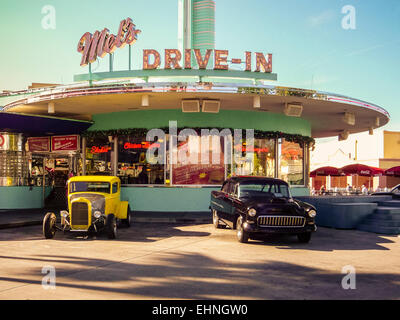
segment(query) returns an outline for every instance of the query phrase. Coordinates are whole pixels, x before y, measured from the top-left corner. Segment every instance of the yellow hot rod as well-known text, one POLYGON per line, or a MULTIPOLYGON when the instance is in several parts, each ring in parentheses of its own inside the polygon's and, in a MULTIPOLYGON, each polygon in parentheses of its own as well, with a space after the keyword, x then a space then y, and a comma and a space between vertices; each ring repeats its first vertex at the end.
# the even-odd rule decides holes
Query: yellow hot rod
POLYGON ((131 215, 128 201, 120 201, 121 183, 119 177, 109 176, 79 176, 70 178, 67 184, 68 190, 68 211, 64 210, 60 212, 61 220, 61 224, 57 225, 57 216, 52 212, 48 212, 45 216, 43 222, 43 234, 45 238, 50 239, 54 237, 57 230, 67 232, 80 232, 90 234, 96 234, 102 231, 106 232, 109 239, 115 239, 117 235, 117 225, 122 225, 129 227, 131 223, 131 215))

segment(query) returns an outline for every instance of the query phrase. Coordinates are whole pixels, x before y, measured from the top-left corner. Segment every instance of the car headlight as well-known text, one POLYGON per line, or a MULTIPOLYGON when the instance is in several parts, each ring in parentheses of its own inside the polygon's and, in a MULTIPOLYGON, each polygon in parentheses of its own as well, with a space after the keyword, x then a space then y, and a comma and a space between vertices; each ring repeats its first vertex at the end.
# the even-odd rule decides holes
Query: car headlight
POLYGON ((248 212, 249 216, 254 217, 256 215, 257 211, 253 208, 249 209, 248 212))
POLYGON ((308 211, 308 213, 309 217, 314 218, 316 215, 316 211, 312 209, 308 211))
POLYGON ((102 214, 101 211, 96 211, 94 212, 94 216, 96 219, 100 218, 102 214))
POLYGON ((68 211, 63 210, 63 211, 60 212, 60 215, 65 218, 67 218, 69 215, 68 211))

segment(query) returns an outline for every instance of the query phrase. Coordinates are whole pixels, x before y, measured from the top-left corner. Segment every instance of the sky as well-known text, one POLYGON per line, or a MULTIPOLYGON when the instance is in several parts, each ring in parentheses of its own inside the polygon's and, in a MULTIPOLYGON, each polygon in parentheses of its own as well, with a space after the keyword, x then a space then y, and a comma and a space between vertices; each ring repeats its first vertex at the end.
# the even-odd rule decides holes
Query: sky
MULTIPOLYGON (((319 90, 340 94, 374 103, 386 109, 391 115, 391 122, 384 128, 390 130, 400 130, 400 105, 398 97, 400 81, 400 0, 245 0, 216 0, 216 49, 228 49, 231 57, 242 57, 245 51, 273 53, 273 72, 278 74, 278 85, 319 90), (348 12, 342 13, 343 7, 351 5, 355 10, 355 29, 343 29, 342 20, 348 16, 348 12)), ((87 31, 92 33, 105 27, 116 35, 121 20, 130 17, 142 32, 133 49, 133 66, 141 69, 141 50, 146 49, 155 49, 161 52, 167 48, 177 48, 178 0, 154 0, 150 1, 128 0, 0 0, 0 7, 0 91, 24 89, 33 82, 71 84, 75 74, 87 73, 87 68, 80 67, 81 56, 77 51, 78 40, 87 31), (42 23, 47 11, 41 12, 49 5, 55 8, 55 29, 44 29, 42 23)), ((128 48, 116 51, 113 70, 124 70, 128 68, 128 48)), ((92 67, 92 72, 107 71, 109 59, 100 59, 92 67)))

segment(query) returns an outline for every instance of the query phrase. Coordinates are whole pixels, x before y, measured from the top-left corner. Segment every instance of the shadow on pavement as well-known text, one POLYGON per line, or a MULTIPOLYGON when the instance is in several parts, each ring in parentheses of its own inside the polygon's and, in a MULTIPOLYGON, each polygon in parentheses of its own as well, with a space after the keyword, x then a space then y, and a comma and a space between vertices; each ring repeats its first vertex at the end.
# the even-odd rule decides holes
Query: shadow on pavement
MULTIPOLYGON (((49 263, 61 263, 68 264, 57 268, 57 289, 64 288, 77 289, 82 294, 83 290, 97 293, 104 298, 113 293, 124 294, 128 297, 178 299, 212 299, 228 297, 234 299, 396 299, 400 299, 400 274, 357 273, 357 290, 343 290, 341 284, 344 274, 330 272, 320 269, 289 263, 266 260, 260 263, 239 262, 228 262, 217 260, 201 254, 193 253, 164 253, 154 256, 150 263, 137 262, 136 258, 120 262, 104 259, 79 258, 72 256, 52 255, 33 258, 23 258, 2 256, 1 259, 20 259, 49 263)), ((5 281, 28 285, 28 284, 41 285, 41 281, 32 279, 38 279, 38 268, 33 268, 18 278, 0 277, 0 281, 5 281)))

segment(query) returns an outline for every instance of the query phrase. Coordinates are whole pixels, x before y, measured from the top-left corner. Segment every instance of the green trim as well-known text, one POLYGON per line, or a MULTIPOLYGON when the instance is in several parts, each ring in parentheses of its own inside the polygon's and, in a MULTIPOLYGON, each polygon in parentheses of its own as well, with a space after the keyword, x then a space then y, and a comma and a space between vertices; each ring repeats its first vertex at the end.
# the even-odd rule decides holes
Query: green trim
MULTIPOLYGON (((315 141, 313 138, 296 134, 289 134, 277 131, 268 131, 254 130, 254 139, 276 139, 283 138, 290 142, 297 142, 300 146, 309 145, 314 145, 315 141)), ((149 129, 143 128, 133 128, 129 129, 121 129, 97 131, 85 131, 82 135, 88 138, 95 138, 113 136, 119 136, 128 135, 132 136, 145 137, 149 129)), ((202 129, 216 129, 220 131, 227 128, 189 128, 195 130, 198 135, 200 135, 202 129)), ((167 133, 169 129, 168 127, 160 128, 160 129, 167 133)), ((233 133, 235 128, 228 128, 233 133)), ((179 128, 178 130, 180 131, 187 128, 179 128)))
POLYGON ((152 70, 129 70, 109 72, 104 72, 74 75, 74 82, 96 80, 98 81, 106 79, 123 78, 141 78, 147 82, 149 77, 156 77, 154 78, 163 77, 169 78, 180 77, 198 77, 202 81, 204 77, 208 79, 213 78, 235 78, 241 80, 249 80, 258 81, 262 80, 273 81, 277 81, 277 74, 273 73, 254 72, 231 70, 215 70, 209 69, 205 70, 195 69, 156 69, 152 70))

